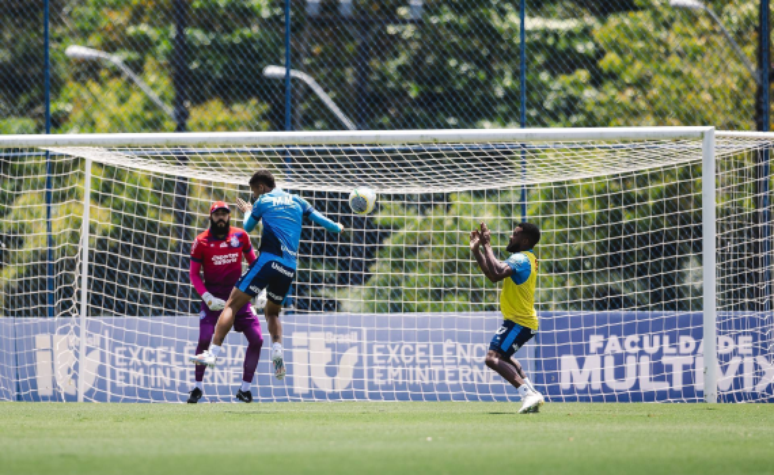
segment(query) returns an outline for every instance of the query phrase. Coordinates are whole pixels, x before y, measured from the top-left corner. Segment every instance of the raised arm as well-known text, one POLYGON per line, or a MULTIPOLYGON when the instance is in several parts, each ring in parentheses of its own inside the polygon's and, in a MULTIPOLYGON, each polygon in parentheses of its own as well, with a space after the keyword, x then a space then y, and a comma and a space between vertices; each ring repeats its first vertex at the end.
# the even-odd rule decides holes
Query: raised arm
POLYGON ((491 239, 490 232, 485 223, 481 222, 479 234, 481 243, 480 247, 480 251, 483 255, 489 273, 487 276, 491 282, 498 282, 512 275, 513 271, 511 267, 507 263, 499 261, 495 256, 491 244, 491 239))
POLYGON ((321 226, 330 232, 335 233, 340 233, 344 230, 343 225, 334 222, 319 212, 311 208, 311 211, 308 215, 309 219, 315 223, 321 226))
POLYGON ((253 217, 253 208, 251 205, 240 198, 237 198, 237 207, 246 215, 244 216, 243 229, 248 233, 253 231, 259 222, 259 218, 253 217))
POLYGON ((304 216, 308 217, 310 220, 324 228, 328 231, 334 233, 341 233, 344 229, 343 225, 334 222, 315 209, 304 199, 293 194, 293 199, 302 207, 304 216))
POLYGON ((491 280, 490 273, 487 262, 485 257, 481 251, 481 247, 480 236, 478 230, 473 230, 470 235, 470 248, 473 255, 476 260, 479 267, 484 275, 491 280))

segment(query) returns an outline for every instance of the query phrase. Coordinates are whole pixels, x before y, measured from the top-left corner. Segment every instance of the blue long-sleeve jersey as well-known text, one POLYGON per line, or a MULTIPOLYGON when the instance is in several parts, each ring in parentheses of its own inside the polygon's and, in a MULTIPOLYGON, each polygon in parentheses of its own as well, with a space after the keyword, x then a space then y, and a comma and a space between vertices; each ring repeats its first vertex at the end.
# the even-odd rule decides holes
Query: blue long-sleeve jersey
POLYGON ((265 253, 277 256, 279 261, 286 265, 296 268, 303 218, 308 217, 315 223, 320 225, 330 232, 341 233, 341 227, 315 210, 307 201, 300 197, 276 188, 270 192, 260 196, 253 206, 252 212, 245 217, 244 228, 247 232, 254 230, 259 221, 263 221, 262 239, 260 248, 261 258, 265 253))

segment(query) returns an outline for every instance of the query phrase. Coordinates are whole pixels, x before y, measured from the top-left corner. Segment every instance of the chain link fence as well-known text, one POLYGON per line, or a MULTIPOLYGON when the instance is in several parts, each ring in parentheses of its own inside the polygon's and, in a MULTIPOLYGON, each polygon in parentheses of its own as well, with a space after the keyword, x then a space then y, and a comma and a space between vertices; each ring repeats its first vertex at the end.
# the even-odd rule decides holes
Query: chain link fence
POLYGON ((0 133, 40 133, 46 130, 46 75, 50 77, 51 129, 53 133, 271 130, 389 129, 509 127, 711 125, 724 129, 745 130, 760 128, 760 90, 758 83, 759 2, 735 0, 526 0, 523 21, 519 1, 486 0, 293 0, 290 37, 293 78, 289 98, 292 113, 286 122, 284 1, 273 0, 49 0, 49 43, 45 42, 44 0, 0 0, 0 133), (46 53, 50 55, 50 70, 46 70, 46 53))

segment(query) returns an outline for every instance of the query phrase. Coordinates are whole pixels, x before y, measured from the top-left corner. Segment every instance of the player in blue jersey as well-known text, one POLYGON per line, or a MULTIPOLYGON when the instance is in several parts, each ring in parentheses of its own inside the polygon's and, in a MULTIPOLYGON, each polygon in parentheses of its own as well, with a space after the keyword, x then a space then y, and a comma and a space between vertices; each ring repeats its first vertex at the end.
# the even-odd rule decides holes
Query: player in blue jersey
POLYGON ((221 352, 224 339, 233 326, 236 313, 266 287, 267 302, 264 311, 272 341, 272 359, 277 380, 286 376, 282 348, 282 328, 279 318, 282 303, 295 277, 303 219, 307 217, 330 232, 342 233, 343 226, 330 220, 317 211, 303 198, 286 192, 277 187, 273 176, 269 170, 260 170, 252 176, 249 184, 256 201, 252 207, 242 200, 238 200, 238 206, 245 213, 244 230, 250 232, 262 221, 263 227, 259 258, 251 264, 236 284, 217 323, 210 349, 192 358, 193 363, 214 367, 221 352))

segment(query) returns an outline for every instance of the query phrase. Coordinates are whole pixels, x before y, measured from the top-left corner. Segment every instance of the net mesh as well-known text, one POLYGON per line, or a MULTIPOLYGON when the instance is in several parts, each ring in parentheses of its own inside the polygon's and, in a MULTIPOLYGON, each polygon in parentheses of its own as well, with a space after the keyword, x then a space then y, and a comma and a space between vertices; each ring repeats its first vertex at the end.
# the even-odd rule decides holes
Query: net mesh
MULTIPOLYGON (((498 313, 500 287, 485 280, 468 250, 468 235, 483 220, 491 227, 495 252, 503 260, 510 231, 524 216, 542 229, 536 302, 540 318, 539 333, 517 356, 528 375, 550 401, 699 401, 703 398, 702 313, 702 145, 700 140, 664 140, 366 144, 262 146, 6 149, 0 161, 4 198, 0 207, 1 239, 4 244, 0 309, 12 326, 16 350, 0 349, 3 358, 15 358, 17 397, 36 400, 73 400, 81 383, 84 401, 184 401, 193 383, 193 367, 186 361, 197 345, 200 301, 188 280, 188 256, 195 235, 207 228, 210 203, 250 197, 246 182, 257 168, 270 168, 282 188, 301 196, 348 231, 335 236, 307 221, 302 235, 297 275, 283 319, 289 375, 283 382, 272 379, 267 349, 263 350, 253 387, 257 400, 518 400, 514 390, 484 365, 484 356, 503 317, 498 313), (82 224, 86 159, 91 160, 88 287, 81 289, 82 224), (351 213, 346 199, 353 186, 371 185, 380 194, 376 211, 365 218, 351 213), (51 170, 51 259, 47 259, 46 162, 51 170), (81 292, 87 292, 86 344, 81 347, 81 292)), ((721 400, 734 401, 771 400, 772 356, 770 201, 771 172, 763 165, 772 141, 766 137, 720 137, 717 141, 717 294, 721 400)), ((225 359, 204 378, 206 399, 230 401, 241 378, 246 342, 234 332, 227 338, 225 359)), ((232 212, 232 225, 239 225, 242 213, 232 212)))

